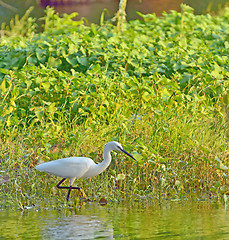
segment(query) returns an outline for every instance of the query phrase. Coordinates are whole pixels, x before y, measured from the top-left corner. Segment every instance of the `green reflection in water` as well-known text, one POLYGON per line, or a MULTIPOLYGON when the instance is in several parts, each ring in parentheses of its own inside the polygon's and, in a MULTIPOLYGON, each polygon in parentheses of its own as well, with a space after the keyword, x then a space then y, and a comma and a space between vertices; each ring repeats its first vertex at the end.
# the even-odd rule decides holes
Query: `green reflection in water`
POLYGON ((199 202, 200 203, 177 202, 159 202, 155 203, 125 203, 114 205, 109 204, 104 207, 100 206, 95 203, 86 205, 81 208, 52 210, 37 210, 33 209, 22 212, 18 212, 4 211, 0 212, 1 223, 0 228, 0 239, 93 239, 97 238, 114 239, 204 239, 229 239, 229 219, 228 212, 221 205, 199 202))

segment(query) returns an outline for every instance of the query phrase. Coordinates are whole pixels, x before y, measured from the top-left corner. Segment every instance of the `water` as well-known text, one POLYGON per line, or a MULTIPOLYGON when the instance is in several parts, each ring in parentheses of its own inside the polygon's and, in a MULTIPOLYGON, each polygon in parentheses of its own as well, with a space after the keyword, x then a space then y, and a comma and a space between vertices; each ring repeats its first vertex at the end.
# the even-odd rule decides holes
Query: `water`
POLYGON ((229 212, 221 205, 204 202, 197 202, 193 203, 187 202, 169 202, 165 201, 158 203, 123 203, 116 205, 109 204, 103 207, 95 203, 91 204, 87 203, 83 207, 72 209, 46 210, 41 210, 31 209, 23 212, 17 211, 1 211, 0 214, 1 223, 0 228, 0 239, 72 239, 98 239, 102 238, 107 239, 199 239, 229 239, 229 212))
MULTIPOLYGON (((185 3, 189 5, 195 9, 195 13, 199 14, 204 12, 212 2, 212 10, 216 11, 220 6, 224 6, 229 0, 200 0, 202 1, 196 0, 140 0, 128 0, 127 9, 127 16, 128 20, 137 18, 136 10, 145 13, 155 13, 160 16, 163 11, 170 12, 168 11, 173 10, 180 11, 180 3, 185 3)), ((89 0, 89 3, 77 4, 65 4, 55 6, 56 11, 60 13, 67 13, 78 12, 79 14, 78 18, 85 17, 91 22, 99 23, 100 17, 102 12, 104 8, 108 9, 109 13, 110 14, 105 17, 109 18, 113 17, 116 12, 118 8, 119 0, 89 0)), ((0 23, 5 22, 9 23, 10 19, 14 17, 16 13, 20 15, 21 17, 30 6, 35 6, 31 16, 38 18, 44 15, 44 8, 38 4, 39 0, 4 0, 0 2, 0 23), (2 2, 7 3, 8 7, 5 3, 3 6, 2 2)), ((76 0, 72 0, 73 2, 76 0)), ((61 0, 54 0, 59 1, 61 0)))

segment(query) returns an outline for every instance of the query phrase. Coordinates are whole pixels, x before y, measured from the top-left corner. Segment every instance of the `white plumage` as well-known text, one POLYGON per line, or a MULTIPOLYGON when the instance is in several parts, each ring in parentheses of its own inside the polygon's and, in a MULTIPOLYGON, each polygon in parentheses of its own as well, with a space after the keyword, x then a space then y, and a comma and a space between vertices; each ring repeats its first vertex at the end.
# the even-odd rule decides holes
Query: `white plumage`
POLYGON ((35 169, 44 172, 61 177, 72 178, 80 178, 84 177, 84 174, 88 172, 88 171, 92 166, 92 169, 96 165, 92 159, 84 157, 68 157, 70 158, 65 158, 43 163, 35 167, 35 169))

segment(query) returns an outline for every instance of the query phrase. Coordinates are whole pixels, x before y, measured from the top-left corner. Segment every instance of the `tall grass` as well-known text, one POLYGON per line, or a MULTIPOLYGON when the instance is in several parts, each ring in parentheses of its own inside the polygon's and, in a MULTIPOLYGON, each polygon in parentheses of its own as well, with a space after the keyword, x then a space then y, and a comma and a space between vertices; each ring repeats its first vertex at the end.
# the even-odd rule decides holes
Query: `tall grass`
POLYGON ((56 204, 56 199, 65 200, 66 193, 55 188, 58 181, 57 177, 50 176, 46 174, 39 173, 34 170, 34 166, 41 162, 69 156, 89 156, 96 162, 102 161, 103 146, 107 141, 116 140, 123 143, 124 147, 136 157, 137 163, 120 154, 113 154, 113 159, 109 168, 99 176, 88 179, 76 181, 76 185, 82 187, 90 200, 98 200, 102 197, 115 201, 130 197, 138 199, 143 197, 177 199, 193 198, 197 199, 202 198, 206 199, 217 198, 228 191, 226 170, 220 169, 216 158, 227 164, 227 148, 225 125, 221 119, 209 118, 201 115, 191 116, 186 112, 180 109, 166 112, 161 116, 144 116, 120 123, 120 125, 95 125, 91 128, 72 124, 71 126, 62 123, 63 128, 59 132, 49 123, 43 128, 39 127, 27 128, 16 134, 12 131, 2 142, 0 150, 2 154, 2 181, 6 179, 2 185, 1 198, 4 206, 17 204, 21 207, 36 204, 47 198, 56 204))

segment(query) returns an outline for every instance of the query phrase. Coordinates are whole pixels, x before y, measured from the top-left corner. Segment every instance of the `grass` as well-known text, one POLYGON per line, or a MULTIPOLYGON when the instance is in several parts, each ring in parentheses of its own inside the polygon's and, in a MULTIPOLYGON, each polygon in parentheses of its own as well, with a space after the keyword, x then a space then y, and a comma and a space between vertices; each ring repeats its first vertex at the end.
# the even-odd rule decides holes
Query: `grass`
MULTIPOLYGON (((1 197, 2 201, 2 207, 15 205, 21 208, 31 205, 36 205, 46 199, 49 207, 51 202, 56 205, 56 201, 61 205, 66 199, 66 191, 57 190, 55 187, 59 178, 40 173, 34 170, 34 166, 42 161, 47 161, 70 156, 89 156, 97 162, 101 161, 103 144, 114 139, 122 142, 126 149, 134 155, 138 161, 137 164, 130 159, 125 157, 121 154, 113 155, 113 159, 109 168, 99 176, 83 180, 77 180, 75 184, 83 188, 89 199, 98 201, 103 197, 109 200, 118 201, 127 198, 138 199, 143 197, 172 199, 185 199, 189 198, 202 199, 219 199, 228 191, 226 171, 219 168, 216 158, 227 164, 227 147, 225 127, 222 122, 212 119, 189 116, 180 112, 168 112, 159 117, 152 119, 150 115, 123 123, 119 126, 111 125, 101 125, 86 129, 82 126, 64 126, 62 131, 56 132, 52 125, 47 124, 45 129, 39 128, 28 128, 15 135, 11 131, 11 137, 7 136, 2 142, 0 151, 2 152, 2 180, 7 179, 2 186, 1 197)), ((72 199, 79 199, 76 192, 72 195, 72 199)))
MULTIPOLYGON (((102 197, 111 201, 119 201, 130 198, 139 201, 144 198, 155 199, 190 199, 219 200, 228 194, 228 126, 227 112, 228 106, 228 50, 227 46, 228 10, 221 16, 200 15, 195 16, 189 7, 182 5, 182 13, 173 11, 158 19, 154 14, 142 15, 142 20, 123 23, 122 33, 110 21, 99 25, 85 26, 82 21, 73 21, 74 14, 61 17, 52 10, 47 8, 43 32, 36 32, 36 20, 29 17, 29 11, 22 20, 17 19, 15 26, 11 23, 11 29, 3 26, 3 36, 0 43, 0 110, 1 196, 1 208, 14 207, 23 209, 28 206, 51 207, 62 207, 67 193, 54 188, 60 179, 35 171, 34 167, 41 162, 72 156, 87 156, 100 163, 102 157, 104 143, 114 140, 118 141, 137 159, 137 163, 120 154, 113 154, 113 160, 110 166, 104 173, 90 179, 78 180, 75 185, 82 187, 91 201, 98 201, 102 197), (27 25, 29 30, 25 31, 27 25)), ((71 197, 76 204, 79 200, 76 190, 71 197)))

